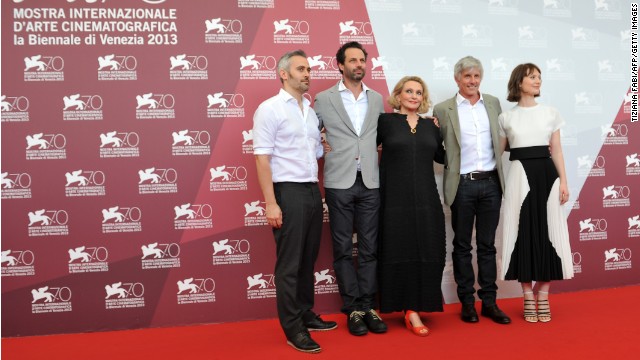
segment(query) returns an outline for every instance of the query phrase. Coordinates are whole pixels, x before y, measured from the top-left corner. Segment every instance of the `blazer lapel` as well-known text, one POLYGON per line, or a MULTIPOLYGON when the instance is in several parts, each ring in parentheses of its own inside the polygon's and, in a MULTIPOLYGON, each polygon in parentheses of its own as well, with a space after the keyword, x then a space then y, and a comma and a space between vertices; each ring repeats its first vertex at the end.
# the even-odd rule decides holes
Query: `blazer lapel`
POLYGON ((458 143, 459 148, 461 148, 460 133, 461 132, 460 128, 460 124, 458 114, 456 101, 456 97, 454 95, 454 98, 450 101, 449 105, 449 109, 448 113, 449 119, 453 127, 454 133, 456 140, 458 143))
POLYGON ((375 113, 375 109, 377 108, 373 98, 369 96, 369 91, 367 91, 366 94, 368 102, 367 112, 365 117, 363 126, 362 127, 361 134, 362 134, 367 130, 369 126, 373 121, 373 120, 378 118, 380 114, 375 113))
POLYGON ((498 115, 497 111, 493 105, 492 103, 486 102, 485 107, 487 110, 489 120, 492 139, 494 142, 494 144, 496 144, 498 139, 499 139, 498 126, 499 128, 498 119, 498 115))

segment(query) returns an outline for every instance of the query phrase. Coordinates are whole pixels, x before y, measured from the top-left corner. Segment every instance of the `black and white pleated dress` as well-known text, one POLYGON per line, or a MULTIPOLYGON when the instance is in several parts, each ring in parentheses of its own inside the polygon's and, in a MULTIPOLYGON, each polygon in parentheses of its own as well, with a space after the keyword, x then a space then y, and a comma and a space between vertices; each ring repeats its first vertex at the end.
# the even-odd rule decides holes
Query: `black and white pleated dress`
POLYGON ((550 139, 553 133, 565 124, 556 108, 538 104, 532 107, 523 107, 517 106, 501 114, 499 118, 501 136, 507 136, 511 149, 510 157, 511 163, 506 180, 503 211, 503 234, 501 279, 523 282, 569 279, 573 277, 573 267, 567 223, 560 201, 559 187, 561 182, 549 152, 550 139))

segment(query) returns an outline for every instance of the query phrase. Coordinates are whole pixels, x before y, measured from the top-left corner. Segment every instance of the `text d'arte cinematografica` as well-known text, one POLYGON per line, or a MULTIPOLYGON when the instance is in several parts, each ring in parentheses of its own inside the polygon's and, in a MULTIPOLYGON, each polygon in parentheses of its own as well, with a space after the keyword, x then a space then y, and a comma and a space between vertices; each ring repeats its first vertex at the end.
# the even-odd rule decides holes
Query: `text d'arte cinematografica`
POLYGON ((73 8, 69 9, 47 8, 16 8, 13 12, 13 30, 16 35, 26 36, 28 45, 81 45, 84 39, 72 33, 98 33, 98 37, 91 40, 84 40, 85 44, 91 45, 99 40, 100 44, 119 45, 140 45, 145 44, 145 38, 150 45, 158 43, 177 43, 177 35, 173 34, 174 38, 159 39, 155 36, 166 35, 177 32, 177 24, 173 21, 177 19, 176 9, 144 9, 122 8, 117 9, 97 8, 73 8), (129 33, 124 36, 113 35, 113 33, 129 33), (50 33, 69 33, 59 35, 50 33), (137 33, 146 33, 143 37, 137 33))

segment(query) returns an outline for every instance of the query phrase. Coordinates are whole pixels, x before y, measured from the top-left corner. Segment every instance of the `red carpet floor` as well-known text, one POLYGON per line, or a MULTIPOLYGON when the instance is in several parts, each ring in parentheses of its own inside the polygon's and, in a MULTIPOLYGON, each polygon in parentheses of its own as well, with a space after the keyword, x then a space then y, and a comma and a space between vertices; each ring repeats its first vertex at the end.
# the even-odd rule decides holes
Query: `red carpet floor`
POLYGON ((325 315, 324 318, 338 321, 339 326, 336 330, 311 334, 323 348, 322 353, 315 355, 301 353, 287 346, 276 319, 247 322, 168 328, 15 338, 2 338, 2 359, 88 359, 92 360, 113 359, 297 359, 305 358, 348 359, 537 359, 638 359, 640 351, 640 305, 640 285, 621 288, 558 294, 551 294, 552 322, 528 324, 521 317, 521 299, 503 299, 498 304, 514 321, 509 325, 500 325, 482 317, 478 324, 465 324, 458 319, 459 304, 445 305, 445 312, 426 315, 426 323, 433 333, 423 339, 413 335, 403 326, 401 313, 383 315, 389 326, 389 333, 381 335, 371 334, 361 337, 349 336, 346 327, 346 318, 340 314, 325 315))

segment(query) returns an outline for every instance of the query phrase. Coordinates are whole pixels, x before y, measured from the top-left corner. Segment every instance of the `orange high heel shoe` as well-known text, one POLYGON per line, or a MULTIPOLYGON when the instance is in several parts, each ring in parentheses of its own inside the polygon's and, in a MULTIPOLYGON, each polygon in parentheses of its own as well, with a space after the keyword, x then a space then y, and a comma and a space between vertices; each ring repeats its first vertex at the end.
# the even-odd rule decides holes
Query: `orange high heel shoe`
POLYGON ((404 318, 407 329, 411 330, 415 335, 423 337, 428 335, 430 331, 426 326, 424 326, 416 327, 412 325, 409 317, 410 315, 416 313, 416 312, 409 310, 408 309, 405 313, 405 317, 404 318))

